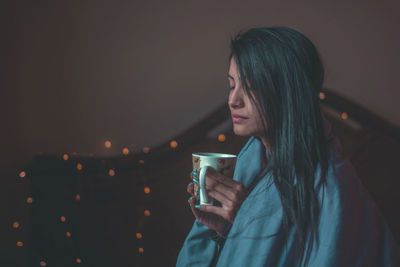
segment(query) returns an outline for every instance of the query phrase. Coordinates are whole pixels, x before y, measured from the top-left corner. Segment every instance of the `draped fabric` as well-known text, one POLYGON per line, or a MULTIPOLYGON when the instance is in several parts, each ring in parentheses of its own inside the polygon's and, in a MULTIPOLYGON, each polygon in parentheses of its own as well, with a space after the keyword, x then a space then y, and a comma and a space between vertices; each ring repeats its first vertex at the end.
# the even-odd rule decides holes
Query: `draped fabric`
MULTIPOLYGON (((400 250, 393 237, 385 221, 367 192, 362 185, 351 163, 346 159, 342 159, 340 142, 332 133, 330 123, 324 118, 325 136, 329 143, 329 156, 330 164, 326 177, 326 182, 324 186, 315 188, 321 208, 318 229, 318 241, 312 247, 308 266, 322 267, 331 266, 400 266, 400 250)), ((257 184, 242 204, 236 215, 235 219, 224 243, 216 242, 215 233, 196 219, 182 247, 178 257, 176 266, 273 266, 295 266, 296 252, 293 228, 289 232, 289 236, 285 239, 278 233, 281 227, 282 219, 282 207, 277 189, 274 185, 270 172, 257 184)), ((248 188, 261 169, 262 163, 261 153, 265 153, 266 161, 270 156, 260 140, 252 136, 239 153, 233 179, 240 182, 248 188)), ((315 184, 318 185, 321 169, 317 167, 315 184)))

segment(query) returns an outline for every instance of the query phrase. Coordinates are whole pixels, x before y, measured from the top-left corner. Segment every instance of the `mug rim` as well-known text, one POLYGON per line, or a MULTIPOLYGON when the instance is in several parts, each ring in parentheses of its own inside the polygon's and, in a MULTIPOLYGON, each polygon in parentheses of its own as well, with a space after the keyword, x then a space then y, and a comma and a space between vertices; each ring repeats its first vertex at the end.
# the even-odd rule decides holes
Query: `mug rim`
POLYGON ((236 158, 237 156, 237 155, 225 153, 211 152, 195 152, 197 153, 192 153, 192 157, 198 157, 203 158, 201 157, 214 158, 236 158))

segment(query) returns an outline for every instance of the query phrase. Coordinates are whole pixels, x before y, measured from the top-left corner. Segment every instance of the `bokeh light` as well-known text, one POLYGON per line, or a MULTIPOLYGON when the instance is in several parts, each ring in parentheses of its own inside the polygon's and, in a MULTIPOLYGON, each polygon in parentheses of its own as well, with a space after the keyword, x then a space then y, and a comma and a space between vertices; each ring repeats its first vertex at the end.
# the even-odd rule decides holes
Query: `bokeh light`
POLYGON ((221 142, 225 142, 226 140, 226 136, 223 134, 219 134, 218 137, 218 141, 221 142))
POLYGON ((24 171, 23 171, 19 173, 19 177, 22 178, 24 178, 26 176, 26 172, 24 171))
POLYGON ((111 176, 115 176, 115 171, 112 169, 109 170, 109 175, 111 176))
POLYGON ((104 141, 106 142, 104 143, 106 148, 111 148, 112 144, 111 145, 111 141, 107 140, 108 141, 104 141))
POLYGON ((70 157, 66 154, 63 155, 63 160, 67 161, 69 158, 70 157))
POLYGON ((144 210, 144 215, 146 216, 150 216, 151 213, 150 210, 146 210, 148 209, 144 210))
POLYGON ((14 221, 16 222, 13 222, 12 226, 15 230, 16 229, 20 227, 20 223, 18 221, 14 221))
POLYGON ((76 166, 77 170, 81 171, 83 168, 82 164, 80 163, 79 162, 76 166))
POLYGON ((32 197, 28 197, 26 202, 29 204, 33 203, 33 198, 32 197))
POLYGON ((348 119, 348 114, 345 112, 344 111, 341 115, 341 118, 344 120, 348 119))
POLYGON ((178 142, 174 140, 170 141, 170 146, 172 149, 176 149, 178 146, 178 142))
POLYGON ((141 239, 143 237, 141 233, 136 233, 136 235, 137 239, 141 239))
POLYGON ((123 152, 124 155, 128 155, 130 151, 129 150, 128 148, 123 148, 122 152, 123 152))
POLYGON ((147 186, 145 186, 144 189, 144 193, 146 194, 150 194, 151 191, 149 187, 147 186))

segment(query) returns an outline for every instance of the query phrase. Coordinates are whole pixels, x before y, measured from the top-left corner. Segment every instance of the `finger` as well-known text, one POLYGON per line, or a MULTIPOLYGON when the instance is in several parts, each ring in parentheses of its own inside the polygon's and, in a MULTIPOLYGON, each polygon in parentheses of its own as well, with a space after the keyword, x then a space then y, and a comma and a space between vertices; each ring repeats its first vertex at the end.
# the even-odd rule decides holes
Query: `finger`
POLYGON ((236 211, 231 210, 220 207, 215 206, 203 205, 198 205, 193 208, 197 209, 202 212, 208 212, 217 215, 230 222, 233 223, 234 218, 236 213, 236 211))
POLYGON ((198 178, 198 172, 194 171, 191 171, 190 175, 190 179, 196 178, 197 180, 198 178))
POLYGON ((227 186, 234 188, 237 184, 241 184, 231 178, 227 177, 223 175, 211 168, 208 168, 207 172, 206 173, 206 185, 207 183, 207 179, 209 183, 214 183, 216 182, 224 184, 227 186))
POLYGON ((211 197, 213 198, 219 202, 221 203, 221 205, 229 208, 233 208, 235 204, 234 203, 234 202, 223 193, 221 193, 217 191, 210 191, 206 193, 211 197))
POLYGON ((194 189, 193 182, 190 182, 187 186, 187 192, 192 195, 194 194, 194 189))
POLYGON ((207 185, 206 183, 206 186, 207 192, 217 191, 225 196, 230 200, 234 202, 237 202, 244 198, 247 194, 247 191, 241 183, 239 183, 233 187, 228 186, 225 184, 217 182, 212 182, 207 185))

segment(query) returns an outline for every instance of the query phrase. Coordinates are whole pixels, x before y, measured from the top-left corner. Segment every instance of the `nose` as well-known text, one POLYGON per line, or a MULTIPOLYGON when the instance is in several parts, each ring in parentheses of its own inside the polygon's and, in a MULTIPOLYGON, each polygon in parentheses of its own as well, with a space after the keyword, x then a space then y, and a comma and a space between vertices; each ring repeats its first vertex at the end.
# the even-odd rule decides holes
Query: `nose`
POLYGON ((244 94, 243 96, 244 92, 243 89, 240 87, 236 87, 230 91, 229 95, 228 104, 231 109, 236 109, 244 107, 244 98, 243 100, 244 94))

